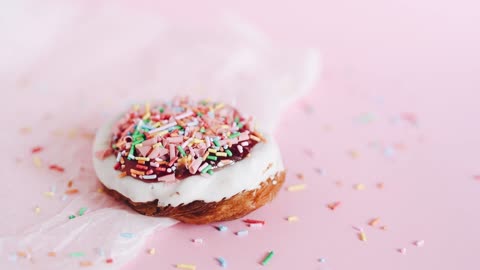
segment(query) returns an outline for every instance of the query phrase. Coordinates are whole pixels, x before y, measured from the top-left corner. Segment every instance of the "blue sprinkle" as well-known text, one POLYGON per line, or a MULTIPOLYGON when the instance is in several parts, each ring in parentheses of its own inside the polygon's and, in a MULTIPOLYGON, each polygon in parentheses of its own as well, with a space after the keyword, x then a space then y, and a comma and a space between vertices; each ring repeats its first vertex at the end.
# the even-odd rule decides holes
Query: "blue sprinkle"
POLYGON ((120 233, 120 236, 126 238, 131 238, 135 236, 133 235, 135 234, 126 232, 124 233, 120 233))
POLYGON ((224 258, 220 257, 217 258, 217 259, 220 264, 222 268, 226 268, 227 266, 227 264, 224 258))
POLYGON ((225 226, 221 225, 217 227, 217 230, 222 231, 220 232, 226 231, 229 229, 225 226))

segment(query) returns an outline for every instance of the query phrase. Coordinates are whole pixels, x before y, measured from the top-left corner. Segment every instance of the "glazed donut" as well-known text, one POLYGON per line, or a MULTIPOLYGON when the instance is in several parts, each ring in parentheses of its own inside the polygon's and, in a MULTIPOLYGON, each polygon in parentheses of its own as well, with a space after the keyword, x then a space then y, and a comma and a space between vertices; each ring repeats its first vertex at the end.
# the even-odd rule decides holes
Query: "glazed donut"
POLYGON ((101 127, 97 132, 94 144, 94 166, 98 177, 107 193, 124 202, 139 213, 150 216, 171 217, 186 223, 202 224, 235 219, 239 218, 262 206, 273 199, 284 182, 285 173, 279 148, 271 135, 255 130, 253 117, 244 117, 237 109, 229 105, 205 100, 195 102, 185 98, 176 98, 169 102, 147 103, 143 106, 135 105, 125 113, 101 127))

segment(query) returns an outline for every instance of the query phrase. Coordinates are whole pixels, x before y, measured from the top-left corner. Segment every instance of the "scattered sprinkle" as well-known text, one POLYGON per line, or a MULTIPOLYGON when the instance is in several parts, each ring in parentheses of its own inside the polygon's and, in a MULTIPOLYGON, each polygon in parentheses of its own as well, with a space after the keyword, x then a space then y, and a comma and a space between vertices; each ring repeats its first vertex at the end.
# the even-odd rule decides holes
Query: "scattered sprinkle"
POLYGON ((219 263, 222 268, 226 268, 227 266, 226 260, 224 258, 220 257, 217 258, 217 259, 219 263))
POLYGON ((398 249, 398 252, 402 254, 402 255, 406 255, 407 249, 405 248, 402 248, 398 249))
POLYGON ((35 166, 35 167, 40 168, 42 167, 42 160, 37 156, 33 156, 33 162, 35 166))
POLYGON ((23 251, 18 251, 17 254, 18 258, 19 257, 27 258, 28 257, 28 253, 23 251))
POLYGON ((355 150, 349 150, 348 152, 349 156, 353 159, 355 159, 359 157, 359 153, 355 150))
POLYGON ((113 259, 112 258, 108 258, 108 260, 107 258, 105 262, 108 264, 109 264, 113 263, 113 259))
POLYGON ((156 253, 156 249, 154 248, 150 248, 148 251, 148 252, 150 255, 154 255, 156 253))
POLYGON ((221 225, 216 227, 218 231, 219 231, 223 232, 228 230, 228 227, 224 226, 225 225, 221 225))
POLYGON ((297 173, 296 175, 299 180, 304 180, 304 175, 301 173, 297 173))
POLYGON ((474 180, 476 180, 480 181, 480 175, 475 175, 473 176, 474 180))
POLYGON ((261 220, 246 219, 242 221, 248 224, 260 224, 264 225, 265 223, 265 221, 261 220))
POLYGON ((69 215, 68 217, 70 220, 75 218, 75 215, 69 215))
POLYGON ((322 263, 325 263, 326 262, 326 258, 320 258, 318 261, 322 263))
POLYGON ((287 190, 291 192, 304 190, 306 188, 306 184, 296 184, 298 185, 293 185, 288 187, 287 190))
POLYGON ((203 239, 201 238, 198 238, 191 240, 195 243, 199 244, 203 244, 203 239))
POLYGON ((67 184, 67 187, 70 188, 73 186, 73 180, 69 180, 67 184))
POLYGON ((84 257, 85 255, 85 253, 83 252, 73 252, 68 255, 71 257, 84 257))
POLYGON ((87 207, 83 207, 81 208, 80 208, 78 212, 78 216, 83 216, 85 212, 86 212, 88 208, 87 207))
POLYGON ((321 176, 323 176, 325 172, 323 172, 325 171, 319 168, 314 168, 314 171, 321 176))
POLYGON ((273 250, 272 252, 271 250, 266 256, 261 263, 264 266, 271 260, 274 254, 273 250))
POLYGON ((64 168, 58 165, 54 164, 50 165, 49 168, 50 170, 59 172, 63 173, 65 170, 64 168))
POLYGON ((377 182, 376 187, 379 189, 383 189, 384 187, 384 183, 382 182, 378 183, 377 182))
POLYGON ((55 196, 55 193, 51 191, 46 191, 48 192, 44 192, 44 196, 49 197, 51 198, 55 196))
POLYGON ((382 226, 378 227, 382 230, 386 231, 387 230, 387 226, 383 225, 385 226, 382 226))
POLYGON ((425 242, 424 240, 417 240, 419 241, 415 241, 413 244, 418 247, 423 247, 425 242))
POLYGON ((327 205, 328 208, 333 211, 338 207, 339 207, 341 203, 340 201, 336 201, 336 202, 331 203, 327 205))
POLYGON ((134 236, 134 234, 132 233, 126 232, 122 232, 124 233, 120 233, 120 236, 126 238, 133 238, 134 236))
POLYGON ((47 255, 50 257, 56 257, 56 252, 51 251, 50 253, 49 251, 47 255))
POLYGON ((80 264, 80 266, 84 267, 91 266, 94 264, 90 261, 81 261, 80 264))
POLYGON ((35 214, 39 215, 37 214, 39 214, 41 210, 40 207, 36 206, 38 207, 35 207, 35 214))
POLYGON ((358 234, 359 241, 360 240, 364 242, 368 241, 367 240, 365 233, 362 231, 359 233, 358 234))
POLYGON ((65 191, 65 195, 66 194, 70 195, 78 193, 80 191, 77 189, 69 189, 65 191))
POLYGON ((196 268, 196 266, 191 264, 177 264, 176 267, 180 269, 191 270, 195 270, 196 268))
POLYGON ((261 223, 251 223, 247 225, 250 227, 255 228, 259 228, 265 226, 261 223))
POLYGON ((356 184, 355 186, 354 184, 354 189, 357 190, 361 191, 364 190, 365 190, 365 185, 363 184, 356 184))
POLYGON ((33 148, 32 148, 31 152, 33 153, 37 153, 43 151, 43 147, 38 146, 33 148))
POLYGON ((300 219, 296 216, 289 216, 288 218, 287 216, 287 221, 291 222, 295 222, 299 220, 300 219))
POLYGON ((248 230, 242 230, 235 233, 237 236, 247 236, 249 234, 248 230))
POLYGON ((375 227, 377 224, 378 226, 378 224, 380 220, 380 218, 375 218, 371 219, 368 223, 368 225, 371 225, 369 226, 375 227))

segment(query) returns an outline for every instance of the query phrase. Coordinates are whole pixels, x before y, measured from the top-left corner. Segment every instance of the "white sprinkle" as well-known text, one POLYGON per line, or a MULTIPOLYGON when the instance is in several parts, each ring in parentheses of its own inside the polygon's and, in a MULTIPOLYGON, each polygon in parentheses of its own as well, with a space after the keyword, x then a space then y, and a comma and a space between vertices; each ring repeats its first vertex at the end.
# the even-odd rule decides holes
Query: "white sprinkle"
POLYGON ((419 241, 415 241, 414 244, 415 246, 420 247, 424 246, 424 242, 426 241, 422 240, 417 240, 419 241))
POLYGON ((248 230, 242 230, 235 233, 237 234, 235 235, 240 236, 244 236, 248 235, 249 231, 248 233, 248 230))
POLYGON ((153 174, 151 175, 145 175, 144 174, 143 179, 156 179, 157 177, 158 176, 153 174))
POLYGON ((247 146, 250 144, 246 141, 245 141, 240 144, 243 146, 247 146))
POLYGON ((197 239, 193 239, 193 241, 194 243, 203 244, 203 239, 199 238, 195 238, 197 239))

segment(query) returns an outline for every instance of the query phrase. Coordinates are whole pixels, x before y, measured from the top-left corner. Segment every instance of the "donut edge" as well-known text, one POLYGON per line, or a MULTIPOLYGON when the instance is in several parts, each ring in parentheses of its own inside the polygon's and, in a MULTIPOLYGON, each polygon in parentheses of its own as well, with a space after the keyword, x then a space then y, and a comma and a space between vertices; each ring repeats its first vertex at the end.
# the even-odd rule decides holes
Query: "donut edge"
POLYGON ((175 207, 171 206, 158 206, 158 199, 147 202, 135 202, 116 191, 108 188, 102 183, 103 188, 105 192, 117 200, 125 203, 135 211, 146 216, 161 217, 170 217, 185 223, 194 224, 207 224, 216 222, 232 220, 240 218, 259 208, 273 200, 284 183, 286 172, 282 171, 260 183, 260 187, 253 190, 245 190, 227 199, 216 202, 206 202, 198 200, 185 204, 181 204, 175 207))

